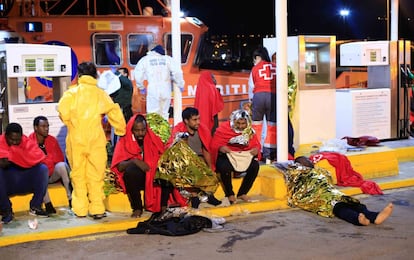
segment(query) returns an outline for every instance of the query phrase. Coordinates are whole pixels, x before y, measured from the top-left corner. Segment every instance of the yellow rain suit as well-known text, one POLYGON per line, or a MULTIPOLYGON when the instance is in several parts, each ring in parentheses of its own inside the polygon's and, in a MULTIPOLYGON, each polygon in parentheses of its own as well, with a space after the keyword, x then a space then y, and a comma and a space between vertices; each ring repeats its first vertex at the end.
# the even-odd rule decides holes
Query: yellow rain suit
POLYGON ((66 139, 66 153, 71 169, 71 179, 73 187, 72 198, 72 209, 75 214, 80 217, 85 216, 89 213, 90 215, 103 214, 105 210, 104 202, 105 196, 103 191, 105 170, 107 162, 106 137, 102 125, 102 119, 104 115, 107 115, 110 125, 114 127, 116 135, 121 136, 125 134, 126 125, 124 117, 118 104, 114 103, 110 97, 101 89, 97 87, 97 81, 94 77, 87 75, 79 77, 78 85, 72 86, 66 91, 65 91, 58 104, 58 110, 60 118, 67 127, 68 131, 66 139))

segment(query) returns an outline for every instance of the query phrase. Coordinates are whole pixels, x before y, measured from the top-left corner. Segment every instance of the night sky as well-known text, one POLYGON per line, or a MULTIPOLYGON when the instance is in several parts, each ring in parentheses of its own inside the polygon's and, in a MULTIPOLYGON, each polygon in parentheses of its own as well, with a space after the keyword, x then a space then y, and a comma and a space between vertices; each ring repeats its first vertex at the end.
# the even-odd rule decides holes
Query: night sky
MULTIPOLYGON (((386 15, 386 0, 287 0, 288 8, 288 35, 304 34, 321 35, 336 35, 340 38, 357 39, 386 39, 386 23, 384 19, 386 15), (350 15, 344 20, 339 14, 340 8, 346 8, 350 10, 350 15)), ((261 0, 255 1, 258 5, 254 5, 254 1, 227 0, 181 0, 181 8, 189 16, 197 17, 209 26, 211 34, 226 34, 237 33, 260 34, 264 35, 275 34, 275 19, 274 10, 275 0, 261 0)), ((414 40, 414 0, 399 0, 399 37, 414 40)))
MULTIPOLYGON (((335 35, 339 39, 353 39, 382 40, 386 39, 386 0, 287 0, 288 16, 288 35, 335 35), (348 8, 351 14, 345 19, 339 15, 339 9, 348 8)), ((270 35, 275 35, 275 0, 258 0, 254 1, 230 0, 180 0, 181 10, 185 12, 186 16, 193 16, 198 18, 208 26, 211 34, 251 34, 263 36, 270 35)), ((414 40, 414 0, 399 0, 399 38, 414 40)), ((115 1, 103 0, 96 0, 98 9, 103 7, 109 14, 117 9, 115 1)), ((155 14, 161 14, 161 7, 152 0, 140 0, 143 8, 148 5, 153 6, 155 14)), ((75 1, 75 10, 85 11, 86 0, 75 1)), ((137 11, 137 0, 128 0, 128 7, 137 11)), ((72 1, 60 1, 61 10, 65 10, 72 1)), ((394 0, 388 0, 390 3, 394 0)))

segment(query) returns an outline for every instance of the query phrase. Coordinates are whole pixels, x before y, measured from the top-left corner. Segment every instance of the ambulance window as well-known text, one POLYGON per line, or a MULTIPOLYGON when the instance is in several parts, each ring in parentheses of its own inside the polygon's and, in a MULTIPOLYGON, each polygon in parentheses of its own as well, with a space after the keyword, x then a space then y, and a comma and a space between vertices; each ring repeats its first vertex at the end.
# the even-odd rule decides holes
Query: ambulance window
MULTIPOLYGON (((193 36, 190 34, 181 34, 181 63, 184 64, 187 62, 190 51, 193 41, 193 36)), ((168 55, 172 56, 172 45, 171 34, 167 34, 167 38, 166 43, 167 48, 166 50, 168 55)))
POLYGON ((121 65, 121 39, 120 35, 116 34, 103 34, 97 33, 92 36, 93 41, 93 45, 94 57, 97 67, 102 67, 114 65, 121 65))

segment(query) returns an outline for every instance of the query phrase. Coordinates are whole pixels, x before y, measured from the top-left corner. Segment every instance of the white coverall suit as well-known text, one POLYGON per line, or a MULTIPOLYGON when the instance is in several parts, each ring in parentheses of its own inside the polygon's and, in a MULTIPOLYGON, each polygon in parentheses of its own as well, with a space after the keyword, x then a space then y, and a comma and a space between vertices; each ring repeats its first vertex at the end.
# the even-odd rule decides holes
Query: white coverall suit
POLYGON ((144 89, 144 80, 147 80, 148 84, 147 88, 146 107, 146 113, 156 113, 160 115, 168 121, 170 104, 171 103, 172 83, 173 80, 182 91, 184 84, 183 73, 180 64, 177 64, 173 58, 167 55, 162 55, 155 51, 149 51, 146 56, 140 59, 134 70, 134 78, 139 89, 144 89))
POLYGON ((59 116, 68 129, 66 140, 66 153, 71 169, 71 179, 73 187, 72 198, 72 209, 75 214, 80 217, 89 215, 103 214, 105 211, 104 201, 105 197, 103 188, 104 186, 104 179, 107 162, 106 138, 102 123, 103 115, 107 115, 109 122, 114 128, 117 135, 122 136, 125 134, 126 126, 125 120, 119 105, 113 102, 109 95, 103 90, 97 87, 97 81, 94 77, 87 75, 79 77, 78 85, 72 86, 64 93, 59 102, 58 107, 59 116))

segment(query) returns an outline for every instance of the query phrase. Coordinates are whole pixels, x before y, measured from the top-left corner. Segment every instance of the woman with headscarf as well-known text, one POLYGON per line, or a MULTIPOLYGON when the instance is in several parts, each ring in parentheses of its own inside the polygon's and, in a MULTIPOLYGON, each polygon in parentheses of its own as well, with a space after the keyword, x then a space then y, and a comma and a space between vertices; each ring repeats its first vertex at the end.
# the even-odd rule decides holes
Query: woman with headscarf
POLYGON ((250 190, 257 176, 259 169, 260 152, 261 146, 257 136, 251 126, 251 119, 247 111, 239 109, 232 112, 229 121, 219 126, 216 131, 210 146, 211 152, 212 162, 216 167, 216 171, 219 175, 222 183, 225 195, 231 204, 235 203, 236 199, 232 184, 232 172, 246 172, 246 173, 236 197, 246 202, 250 200, 247 194, 250 190))
POLYGON ((220 93, 220 90, 216 88, 216 81, 213 74, 208 71, 204 71, 200 73, 199 80, 197 84, 197 88, 195 98, 194 107, 198 109, 200 115, 200 119, 201 123, 207 127, 213 135, 218 125, 218 113, 223 110, 224 106, 223 98, 220 93))

